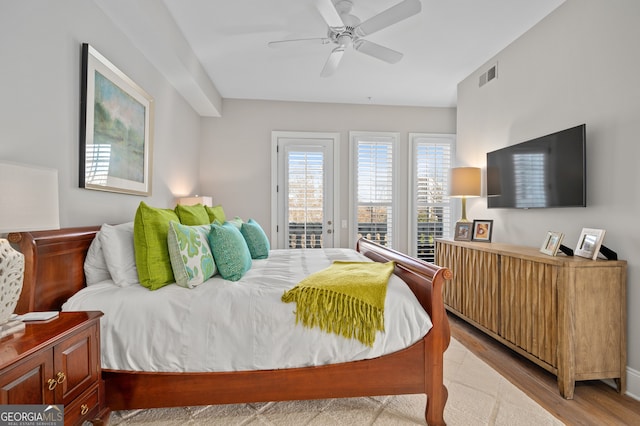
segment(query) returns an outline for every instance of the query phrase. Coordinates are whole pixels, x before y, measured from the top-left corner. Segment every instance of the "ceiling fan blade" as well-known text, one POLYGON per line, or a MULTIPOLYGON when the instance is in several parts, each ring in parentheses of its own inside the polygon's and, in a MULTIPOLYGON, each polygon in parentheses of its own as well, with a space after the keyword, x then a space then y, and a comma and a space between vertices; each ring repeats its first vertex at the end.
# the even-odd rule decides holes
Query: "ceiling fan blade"
POLYGON ((311 44, 323 45, 331 43, 331 39, 324 37, 326 38, 314 38, 292 39, 283 40, 275 41, 268 42, 268 46, 272 48, 277 48, 282 47, 288 45, 313 45, 311 44))
POLYGON ((330 0, 315 0, 316 7, 329 27, 333 29, 345 29, 345 25, 343 21, 335 7, 334 3, 330 0))
POLYGON ((386 62, 392 64, 396 63, 402 59, 403 55, 402 53, 396 51, 380 45, 366 40, 357 40, 354 44, 354 48, 358 51, 386 62))
POLYGON ((338 66, 341 60, 345 50, 344 46, 339 46, 332 51, 321 73, 321 77, 326 77, 330 76, 334 73, 338 66))
POLYGON ((376 15, 357 26, 355 30, 357 35, 361 37, 371 34, 387 27, 410 17, 420 12, 421 10, 421 5, 420 0, 405 0, 376 15))

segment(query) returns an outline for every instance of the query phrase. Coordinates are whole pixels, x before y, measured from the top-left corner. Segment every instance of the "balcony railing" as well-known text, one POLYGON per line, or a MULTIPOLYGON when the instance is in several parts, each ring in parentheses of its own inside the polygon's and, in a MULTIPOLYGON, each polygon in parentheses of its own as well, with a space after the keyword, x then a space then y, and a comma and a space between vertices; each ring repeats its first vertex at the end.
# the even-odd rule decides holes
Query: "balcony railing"
MULTIPOLYGON (((322 234, 323 228, 321 223, 299 223, 293 222, 289 224, 289 248, 322 248, 322 234)), ((435 259, 435 239, 443 237, 443 222, 419 222, 417 225, 417 258, 433 263, 435 259)), ((389 234, 387 228, 387 223, 360 223, 358 227, 358 237, 363 237, 386 246, 388 243, 389 234)))
POLYGON ((289 222, 289 248, 322 248, 322 238, 323 228, 322 223, 312 223, 314 222, 305 223, 289 222))

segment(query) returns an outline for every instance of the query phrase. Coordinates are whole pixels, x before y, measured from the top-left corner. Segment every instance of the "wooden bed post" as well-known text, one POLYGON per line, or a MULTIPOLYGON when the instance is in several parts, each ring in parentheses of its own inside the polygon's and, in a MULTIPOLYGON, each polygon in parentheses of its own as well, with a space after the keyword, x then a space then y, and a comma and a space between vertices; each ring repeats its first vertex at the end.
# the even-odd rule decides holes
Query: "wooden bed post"
POLYGON ((431 330, 425 338, 427 346, 431 345, 437 349, 431 352, 433 358, 429 360, 425 360, 427 363, 425 370, 425 382, 428 396, 425 417, 429 426, 446 424, 443 416, 445 407, 448 397, 448 391, 444 383, 444 353, 448 347, 450 342, 450 328, 443 300, 443 296, 442 292, 445 280, 450 280, 453 275, 451 271, 447 269, 440 269, 432 281, 431 305, 434 310, 430 313, 433 324, 439 324, 440 326, 431 330))

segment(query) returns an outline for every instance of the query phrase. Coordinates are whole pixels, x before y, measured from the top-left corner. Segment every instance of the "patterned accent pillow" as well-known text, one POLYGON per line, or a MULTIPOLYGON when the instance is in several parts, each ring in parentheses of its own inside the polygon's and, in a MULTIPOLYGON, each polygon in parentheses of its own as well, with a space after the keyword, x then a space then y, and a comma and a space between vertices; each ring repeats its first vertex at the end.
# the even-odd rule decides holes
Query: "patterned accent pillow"
POLYGON ((251 255, 244 238, 236 226, 228 222, 221 225, 217 223, 212 223, 209 235, 209 242, 217 268, 220 274, 224 279, 232 281, 238 281, 251 268, 252 264, 251 255))
POLYGON ((270 247, 270 243, 263 229, 257 222, 250 218, 247 222, 242 223, 241 228, 241 232, 246 241, 248 247, 251 254, 252 259, 264 259, 268 258, 270 247))
POLYGON ((216 267, 208 241, 209 225, 193 226, 186 226, 174 221, 170 221, 167 242, 172 267, 176 283, 180 286, 188 288, 193 288, 207 280, 216 273, 216 267))

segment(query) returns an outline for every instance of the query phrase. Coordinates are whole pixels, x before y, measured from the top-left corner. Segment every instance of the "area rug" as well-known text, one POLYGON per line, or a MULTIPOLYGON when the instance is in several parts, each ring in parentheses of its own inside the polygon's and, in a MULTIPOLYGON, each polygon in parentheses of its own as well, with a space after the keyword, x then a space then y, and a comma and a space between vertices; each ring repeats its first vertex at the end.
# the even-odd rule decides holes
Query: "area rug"
MULTIPOLYGON (((426 404, 426 395, 403 395, 305 401, 256 403, 162 409, 116 411, 111 414, 110 425, 244 425, 295 426, 346 425, 350 426, 425 425, 424 413, 426 404)), ((562 423, 498 373, 452 338, 450 346, 445 354, 445 383, 449 391, 449 397, 445 410, 445 420, 449 426, 496 425, 515 426, 524 425, 539 426, 543 425, 556 426, 562 423)))

